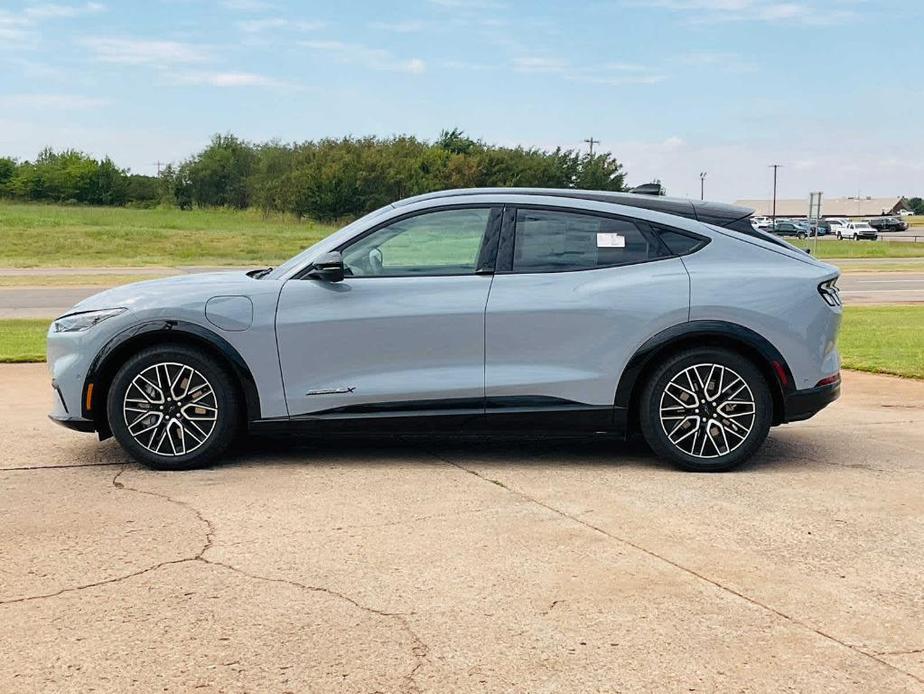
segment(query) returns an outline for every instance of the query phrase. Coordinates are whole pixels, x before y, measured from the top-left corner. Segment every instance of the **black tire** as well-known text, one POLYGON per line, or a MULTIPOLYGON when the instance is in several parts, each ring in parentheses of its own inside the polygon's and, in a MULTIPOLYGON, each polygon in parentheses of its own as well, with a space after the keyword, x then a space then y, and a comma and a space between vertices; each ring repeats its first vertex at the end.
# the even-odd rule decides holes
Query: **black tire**
POLYGON ((765 378, 751 361, 737 353, 721 348, 694 348, 670 356, 651 374, 641 394, 639 415, 643 436, 656 454, 688 471, 717 472, 732 469, 752 456, 766 439, 771 424, 773 403, 765 378), (692 386, 696 398, 677 389, 689 375, 695 385, 701 379, 695 375, 705 373, 706 395, 715 399, 703 398, 703 390, 700 384, 692 386), (739 377, 747 387, 739 397, 731 399, 732 391, 741 385, 732 378, 739 377), (677 394, 701 405, 684 404, 672 394, 677 394), (748 416, 749 405, 737 403, 747 400, 753 400, 753 417, 748 416), (702 452, 695 450, 701 434, 704 445, 702 452), (715 396, 720 392, 724 394, 725 401, 715 396), (662 407, 666 408, 663 416, 671 421, 662 420, 662 407), (713 372, 708 369, 713 365, 720 366, 713 372), (683 450, 690 447, 691 435, 693 451, 683 450), (751 427, 744 433, 748 423, 751 427), (682 426, 684 430, 673 429, 682 426))
POLYGON ((838 240, 842 240, 842 235, 840 232, 836 232, 836 239, 838 240))
POLYGON ((114 437, 133 459, 151 468, 161 470, 184 470, 207 466, 224 452, 237 435, 241 409, 233 380, 225 369, 204 352, 184 345, 164 345, 145 349, 129 358, 117 372, 108 391, 107 404, 108 421, 114 437), (161 395, 153 389, 155 403, 140 399, 136 377, 162 375, 164 381, 174 377, 178 390, 183 384, 182 373, 177 379, 181 366, 189 376, 185 397, 173 399, 177 392, 161 395), (129 388, 133 404, 142 409, 150 409, 152 422, 159 416, 156 428, 145 430, 148 422, 132 423, 136 434, 142 431, 153 431, 149 443, 145 432, 137 437, 130 432, 128 417, 148 418, 142 410, 123 410, 129 388), (154 441, 164 429, 166 441, 154 441), (215 420, 196 420, 196 414, 215 420), (188 369, 199 373, 195 377, 188 369), (211 414, 212 404, 216 412, 211 414))

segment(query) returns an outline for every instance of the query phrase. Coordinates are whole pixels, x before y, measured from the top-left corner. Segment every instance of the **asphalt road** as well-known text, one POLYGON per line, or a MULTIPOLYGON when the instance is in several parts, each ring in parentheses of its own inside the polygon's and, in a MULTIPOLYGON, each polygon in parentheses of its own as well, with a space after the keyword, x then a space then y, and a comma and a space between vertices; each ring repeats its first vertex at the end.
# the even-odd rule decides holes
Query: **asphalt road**
POLYGON ((844 274, 837 282, 845 304, 910 303, 924 303, 924 272, 865 272, 844 274))
MULTIPOLYGON (((924 272, 871 272, 853 273, 847 272, 838 283, 846 304, 908 303, 924 303, 924 272)), ((26 286, 0 287, 0 318, 53 318, 63 314, 79 301, 105 289, 104 285, 91 287, 75 286, 58 286, 54 287, 26 286)), ((86 275, 87 270, 81 270, 86 275)))
POLYGON ((44 418, 51 391, 42 365, 0 366, 0 644, 0 691, 227 691, 414 692, 761 691, 924 692, 924 494, 924 383, 847 373, 844 398, 811 421, 775 429, 758 458, 738 472, 715 475, 685 474, 666 467, 639 445, 610 442, 308 441, 247 441, 220 468, 184 473, 153 473, 128 462, 116 445, 55 427, 44 418))

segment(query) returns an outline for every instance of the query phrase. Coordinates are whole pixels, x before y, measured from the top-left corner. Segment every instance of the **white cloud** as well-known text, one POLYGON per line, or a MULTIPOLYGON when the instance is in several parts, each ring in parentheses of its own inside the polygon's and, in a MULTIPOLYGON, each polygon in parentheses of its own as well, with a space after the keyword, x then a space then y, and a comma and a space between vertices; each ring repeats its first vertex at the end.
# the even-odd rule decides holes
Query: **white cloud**
POLYGON ((700 68, 707 68, 711 70, 717 70, 728 73, 740 74, 749 73, 757 71, 757 65, 751 61, 744 58, 736 53, 719 51, 704 50, 700 51, 693 51, 677 56, 676 61, 680 64, 700 68))
POLYGON ((279 17, 268 17, 259 19, 237 21, 238 28, 247 33, 258 33, 271 30, 315 31, 326 26, 326 22, 320 21, 296 20, 279 17))
POLYGON ((636 6, 653 7, 677 11, 685 14, 689 20, 695 23, 709 23, 739 21, 750 21, 780 23, 799 23, 811 25, 822 25, 839 24, 857 17, 856 10, 843 7, 825 7, 816 3, 799 0, 628 0, 627 4, 636 6))
POLYGON ((300 41, 302 46, 327 55, 342 62, 358 64, 373 70, 400 72, 412 74, 422 74, 426 69, 426 63, 420 58, 400 59, 387 50, 368 47, 361 44, 351 43, 330 40, 300 41))
POLYGON ((222 0, 221 4, 225 7, 232 10, 246 12, 255 12, 268 10, 275 8, 272 3, 261 0, 222 0))
POLYGON ((615 86, 635 84, 654 84, 665 80, 666 76, 642 65, 614 62, 591 66, 575 66, 562 59, 543 56, 520 56, 513 60, 513 69, 519 73, 556 75, 568 81, 615 86))
POLYGON ((369 23, 369 26, 374 29, 398 33, 414 33, 422 31, 430 25, 422 20, 399 20, 401 21, 386 22, 378 21, 369 23))
POLYGON ((261 88, 295 88, 293 84, 261 74, 245 72, 194 72, 172 75, 172 82, 181 85, 201 85, 228 88, 252 87, 261 88))
POLYGON ((43 110, 90 110, 102 107, 110 102, 106 99, 69 94, 55 94, 27 93, 0 96, 0 107, 6 109, 43 110))
POLYGON ((507 3, 494 0, 427 0, 432 4, 447 9, 474 10, 481 10, 502 9, 507 7, 507 3))
POLYGON ((69 5, 52 3, 31 5, 27 6, 23 11, 23 16, 28 20, 34 20, 39 21, 48 19, 65 18, 71 18, 84 14, 101 12, 105 10, 105 5, 97 2, 88 2, 78 5, 69 5))
POLYGON ((180 64, 189 64, 206 62, 212 58, 209 51, 199 46, 182 42, 139 39, 119 37, 82 38, 79 43, 92 51, 96 59, 103 62, 126 65, 147 65, 163 67, 180 64))
POLYGON ((30 4, 19 13, 7 10, 0 10, 0 49, 7 48, 21 48, 31 44, 37 44, 40 37, 36 29, 41 22, 61 18, 73 18, 83 14, 90 14, 105 11, 105 6, 97 2, 88 2, 78 5, 54 4, 30 4))

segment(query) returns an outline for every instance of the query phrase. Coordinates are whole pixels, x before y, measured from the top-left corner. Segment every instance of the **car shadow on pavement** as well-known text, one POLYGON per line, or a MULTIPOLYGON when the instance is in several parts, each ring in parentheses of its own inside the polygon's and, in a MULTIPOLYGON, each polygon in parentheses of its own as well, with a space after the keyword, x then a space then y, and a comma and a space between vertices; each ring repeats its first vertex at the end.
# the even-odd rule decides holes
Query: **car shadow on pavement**
MULTIPOLYGON (((309 465, 319 462, 329 465, 352 466, 425 464, 442 463, 464 466, 477 464, 534 467, 597 466, 609 468, 624 467, 672 470, 671 464, 658 459, 640 436, 625 439, 610 436, 584 437, 531 437, 527 439, 510 437, 433 435, 419 436, 338 436, 308 437, 288 435, 284 436, 242 436, 216 467, 258 464, 291 465, 309 465)), ((817 462, 805 458, 795 443, 771 438, 750 461, 738 468, 737 472, 779 470, 795 467, 815 466, 817 462)))
MULTIPOLYGON (((515 467, 553 468, 570 466, 674 470, 670 464, 657 458, 639 435, 626 440, 610 436, 584 437, 515 437, 437 435, 415 436, 333 436, 311 437, 291 435, 241 436, 212 468, 246 467, 267 464, 279 466, 307 466, 318 464, 345 466, 405 466, 409 464, 501 465, 515 467)), ((831 465, 833 470, 845 466, 844 462, 826 461, 823 448, 810 458, 806 456, 804 441, 771 433, 770 438, 752 459, 731 473, 784 471, 831 465)), ((135 465, 113 439, 102 443, 87 438, 73 444, 70 466, 135 465)))

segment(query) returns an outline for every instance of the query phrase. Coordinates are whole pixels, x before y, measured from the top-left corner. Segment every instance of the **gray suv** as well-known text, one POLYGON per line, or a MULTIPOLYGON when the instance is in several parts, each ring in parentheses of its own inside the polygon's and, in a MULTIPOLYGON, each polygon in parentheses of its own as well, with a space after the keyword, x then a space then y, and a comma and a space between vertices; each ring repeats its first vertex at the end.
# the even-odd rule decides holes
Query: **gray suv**
POLYGON ((311 432, 513 432, 581 435, 642 433, 656 454, 691 471, 723 471, 747 459, 761 446, 771 426, 808 418, 839 396, 840 380, 836 340, 842 309, 836 285, 837 269, 750 225, 750 209, 697 201, 593 191, 519 189, 470 189, 435 193, 399 201, 366 215, 274 269, 189 275, 128 285, 91 296, 51 324, 47 356, 55 393, 52 419, 74 429, 115 437, 133 458, 154 468, 175 470, 201 466, 219 458, 240 431, 301 430, 311 432))

